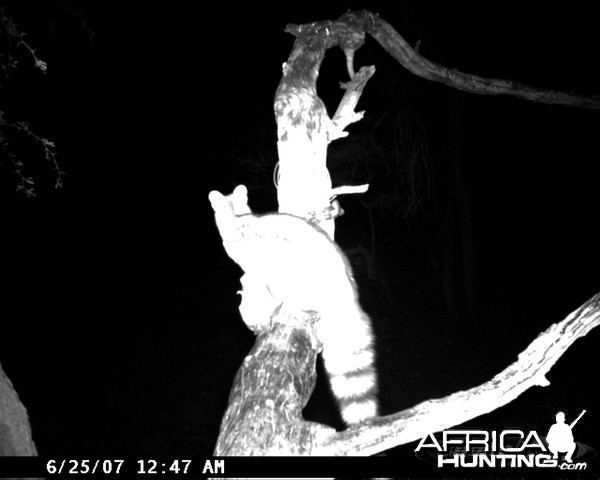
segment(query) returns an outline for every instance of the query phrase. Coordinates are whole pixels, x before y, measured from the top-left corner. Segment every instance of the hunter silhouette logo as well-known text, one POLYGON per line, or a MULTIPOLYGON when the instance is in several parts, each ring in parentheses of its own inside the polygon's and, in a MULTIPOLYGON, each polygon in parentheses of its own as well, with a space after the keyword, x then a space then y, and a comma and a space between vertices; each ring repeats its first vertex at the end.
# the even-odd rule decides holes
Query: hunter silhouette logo
POLYGON ((549 449, 552 453, 554 459, 557 459, 559 453, 565 453, 565 461, 571 464, 574 451, 575 453, 576 445, 573 435, 572 430, 575 425, 587 411, 583 410, 579 416, 569 425, 565 423, 565 414, 559 411, 556 415, 556 423, 550 427, 546 439, 549 449))

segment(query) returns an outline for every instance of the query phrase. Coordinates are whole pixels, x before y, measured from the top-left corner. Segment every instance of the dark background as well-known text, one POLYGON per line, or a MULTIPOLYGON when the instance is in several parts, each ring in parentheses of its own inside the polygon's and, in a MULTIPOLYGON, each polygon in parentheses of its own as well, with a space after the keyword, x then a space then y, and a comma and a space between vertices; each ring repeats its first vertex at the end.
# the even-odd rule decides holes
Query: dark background
MULTIPOLYGON (((36 131, 56 141, 59 161, 66 174, 63 190, 53 191, 53 177, 41 155, 17 139, 27 171, 36 178, 37 199, 17 195, 10 165, 3 160, 0 196, 3 239, 0 361, 29 411, 35 441, 41 454, 132 454, 211 455, 233 377, 254 339, 237 314, 239 270, 223 251, 206 196, 212 188, 228 193, 239 183, 249 184, 252 206, 261 211, 276 209, 270 174, 277 158, 272 100, 294 38, 283 31, 286 24, 338 18, 348 8, 376 11, 426 57, 462 71, 589 95, 600 93, 596 57, 599 44, 597 19, 586 2, 574 1, 558 10, 543 2, 292 2, 288 5, 263 6, 251 1, 199 7, 191 2, 76 2, 9 1, 7 9, 49 68, 44 76, 23 56, 21 70, 3 85, 0 107, 10 119, 29 121, 36 131), (259 175, 248 165, 259 156, 272 166, 259 175)), ((375 218, 381 282, 367 280, 358 264, 356 269, 365 308, 371 313, 377 334, 383 413, 393 413, 422 401, 478 385, 511 363, 535 336, 600 290, 598 244, 599 112, 533 103, 510 98, 467 95, 411 76, 370 39, 357 56, 358 65, 375 64, 378 71, 364 92, 359 108, 367 110, 365 121, 349 128, 352 137, 385 119, 386 105, 396 113, 408 104, 424 133, 430 155, 429 176, 434 189, 415 216, 405 217, 402 203, 392 219, 375 218), (448 231, 460 245, 461 231, 446 202, 450 168, 458 159, 469 199, 476 279, 476 315, 465 310, 461 267, 453 275, 458 307, 450 311, 444 297, 441 268, 448 255, 448 231)), ((598 377, 598 331, 576 342, 549 373, 550 387, 531 389, 511 404, 468 424, 486 429, 516 427, 546 431, 561 408, 572 421, 583 408, 588 411, 574 431, 577 440, 599 448, 597 394, 592 391, 598 377)), ((360 245, 367 219, 358 199, 343 198, 346 215, 338 222, 338 241, 345 249, 360 245)), ((324 61, 319 87, 326 105, 333 110, 340 95, 336 84, 347 79, 340 51, 331 51, 324 61)), ((312 419, 337 424, 335 407, 323 382, 307 413, 312 419)), ((373 172, 371 204, 390 186, 373 172)), ((331 155, 341 155, 346 139, 331 145, 331 155)))

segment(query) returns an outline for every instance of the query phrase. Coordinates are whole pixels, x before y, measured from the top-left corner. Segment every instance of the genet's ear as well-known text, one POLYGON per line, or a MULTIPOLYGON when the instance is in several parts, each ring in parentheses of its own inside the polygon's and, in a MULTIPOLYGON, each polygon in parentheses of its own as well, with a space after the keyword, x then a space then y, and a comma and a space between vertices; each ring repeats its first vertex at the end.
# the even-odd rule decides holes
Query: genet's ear
POLYGON ((234 190, 232 195, 236 198, 241 199, 245 205, 246 204, 247 204, 248 195, 247 188, 243 185, 238 185, 234 190))
POLYGON ((221 201, 224 196, 219 192, 215 190, 216 191, 211 191, 208 196, 208 198, 212 206, 214 207, 221 201))

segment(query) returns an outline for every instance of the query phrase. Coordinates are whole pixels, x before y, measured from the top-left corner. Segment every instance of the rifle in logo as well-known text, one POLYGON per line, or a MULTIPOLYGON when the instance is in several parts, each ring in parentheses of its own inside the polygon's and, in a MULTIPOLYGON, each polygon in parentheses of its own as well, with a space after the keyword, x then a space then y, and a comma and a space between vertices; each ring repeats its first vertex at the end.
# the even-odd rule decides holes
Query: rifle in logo
POLYGON ((570 428, 572 429, 575 425, 581 418, 586 412, 585 408, 576 419, 570 424, 570 428))

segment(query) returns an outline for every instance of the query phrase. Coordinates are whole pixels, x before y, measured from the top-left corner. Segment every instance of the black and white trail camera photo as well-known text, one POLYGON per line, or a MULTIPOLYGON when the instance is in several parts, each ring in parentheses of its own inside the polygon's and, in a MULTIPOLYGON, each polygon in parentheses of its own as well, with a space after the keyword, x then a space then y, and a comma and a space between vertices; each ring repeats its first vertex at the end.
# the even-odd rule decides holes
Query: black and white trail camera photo
POLYGON ((517 3, 408 1, 194 2, 137 2, 53 0, 0 0, 0 211, 2 231, 0 309, 0 478, 46 478, 70 476, 197 478, 527 478, 598 479, 600 474, 600 416, 598 392, 600 333, 600 193, 600 74, 595 61, 600 42, 597 18, 590 4, 578 0, 558 7, 539 1, 517 3))

